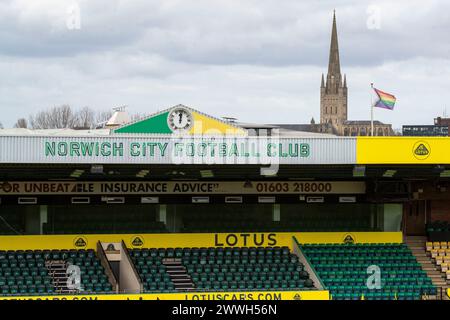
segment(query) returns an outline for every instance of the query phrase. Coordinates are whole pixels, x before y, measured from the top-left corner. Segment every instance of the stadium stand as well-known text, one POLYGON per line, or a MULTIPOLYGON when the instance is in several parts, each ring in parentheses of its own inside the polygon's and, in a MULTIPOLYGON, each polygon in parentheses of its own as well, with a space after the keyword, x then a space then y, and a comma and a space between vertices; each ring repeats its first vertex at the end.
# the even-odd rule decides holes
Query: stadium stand
POLYGON ((426 252, 430 255, 432 260, 441 271, 444 275, 445 273, 446 279, 450 280, 450 242, 426 242, 426 252))
POLYGON ((288 247, 274 247, 260 248, 252 247, 230 248, 180 248, 150 249, 131 249, 130 254, 143 283, 145 292, 169 292, 193 290, 197 291, 276 290, 307 290, 314 289, 314 284, 296 255, 291 252, 288 247))
POLYGON ((112 287, 107 278, 98 258, 93 250, 22 250, 10 251, 0 251, 0 289, 2 295, 45 295, 75 293, 111 293, 112 287), (67 288, 67 280, 66 269, 70 263, 78 265, 82 276, 82 290, 76 292, 67 288))
POLYGON ((418 263, 408 247, 404 244, 303 244, 302 249, 319 276, 330 291, 333 299, 340 300, 357 300, 363 298, 369 300, 419 300, 425 295, 436 295, 436 288, 418 263), (367 268, 372 265, 379 266, 381 271, 381 289, 369 290, 366 283, 368 276, 367 268))

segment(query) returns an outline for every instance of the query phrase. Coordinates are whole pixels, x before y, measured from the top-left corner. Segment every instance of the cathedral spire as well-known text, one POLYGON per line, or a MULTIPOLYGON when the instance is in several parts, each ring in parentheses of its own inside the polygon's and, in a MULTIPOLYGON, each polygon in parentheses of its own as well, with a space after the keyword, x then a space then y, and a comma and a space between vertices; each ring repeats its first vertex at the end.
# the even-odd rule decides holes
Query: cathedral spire
POLYGON ((323 124, 331 124, 337 128, 341 126, 347 119, 347 111, 348 93, 346 76, 341 74, 338 41, 336 15, 334 11, 333 16, 332 30, 331 39, 328 72, 325 79, 325 87, 324 84, 324 79, 322 74, 322 85, 320 89, 321 116, 320 123, 323 124))
POLYGON ((322 72, 321 86, 321 88, 325 88, 325 84, 324 75, 322 72))
POLYGON ((330 49, 329 63, 328 72, 328 76, 336 76, 334 77, 340 76, 340 61, 339 57, 338 38, 337 34, 336 17, 335 11, 334 10, 333 16, 333 20, 332 33, 330 49))

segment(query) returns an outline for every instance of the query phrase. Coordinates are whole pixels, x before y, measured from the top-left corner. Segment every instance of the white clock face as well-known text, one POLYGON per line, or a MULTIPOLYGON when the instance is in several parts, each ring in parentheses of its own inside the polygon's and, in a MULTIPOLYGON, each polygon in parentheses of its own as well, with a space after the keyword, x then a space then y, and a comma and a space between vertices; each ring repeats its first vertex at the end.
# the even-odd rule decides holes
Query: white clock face
POLYGON ((175 131, 186 130, 188 130, 192 125, 192 116, 190 112, 188 110, 184 109, 173 109, 175 110, 171 111, 168 117, 168 123, 171 129, 175 131))

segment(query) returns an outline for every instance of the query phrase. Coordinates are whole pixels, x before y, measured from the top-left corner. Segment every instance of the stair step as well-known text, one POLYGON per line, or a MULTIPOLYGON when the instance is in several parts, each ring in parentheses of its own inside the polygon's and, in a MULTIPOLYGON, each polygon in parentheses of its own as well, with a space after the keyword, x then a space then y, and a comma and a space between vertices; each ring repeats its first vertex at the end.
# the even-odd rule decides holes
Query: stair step
POLYGON ((191 279, 185 279, 183 280, 176 280, 171 282, 176 286, 183 285, 193 285, 193 283, 191 279))
POLYGON ((185 272, 187 271, 183 268, 174 268, 172 269, 166 269, 166 272, 170 272, 174 273, 181 272, 185 272))
POLYGON ((52 261, 46 261, 45 265, 51 278, 52 278, 52 282, 54 289, 56 293, 65 294, 77 294, 80 292, 77 290, 69 289, 67 286, 68 275, 67 274, 67 265, 66 261, 62 260, 54 260, 52 261))
POLYGON ((171 281, 174 282, 192 282, 192 280, 189 276, 185 276, 183 277, 175 278, 171 278, 171 281))
POLYGON ((171 278, 174 279, 186 278, 191 279, 191 277, 189 275, 185 274, 177 274, 175 275, 170 275, 171 278))
POLYGON ((166 267, 166 272, 170 277, 172 284, 173 282, 174 288, 178 291, 185 291, 194 290, 195 288, 194 283, 193 285, 192 279, 188 273, 186 267, 182 263, 182 259, 163 259, 163 263, 166 267))

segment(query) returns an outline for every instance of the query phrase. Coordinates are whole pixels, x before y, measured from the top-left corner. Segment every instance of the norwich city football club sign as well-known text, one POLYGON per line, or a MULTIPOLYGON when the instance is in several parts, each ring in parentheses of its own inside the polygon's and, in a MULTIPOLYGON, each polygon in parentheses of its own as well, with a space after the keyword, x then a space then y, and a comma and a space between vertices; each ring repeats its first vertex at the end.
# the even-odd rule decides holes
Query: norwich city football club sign
POLYGON ((0 163, 49 163, 126 164, 216 164, 220 165, 245 164, 265 165, 280 164, 342 164, 355 163, 356 159, 355 148, 357 140, 351 139, 281 138, 277 137, 187 137, 164 137, 111 135, 113 136, 79 137, 49 137, 37 136, 15 137, 0 137, 0 150, 8 150, 0 153, 0 163))

